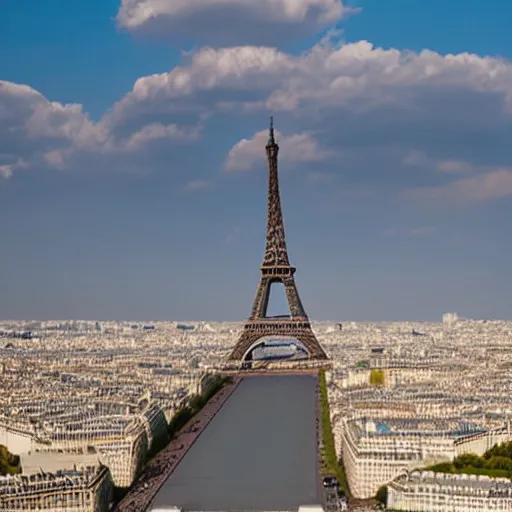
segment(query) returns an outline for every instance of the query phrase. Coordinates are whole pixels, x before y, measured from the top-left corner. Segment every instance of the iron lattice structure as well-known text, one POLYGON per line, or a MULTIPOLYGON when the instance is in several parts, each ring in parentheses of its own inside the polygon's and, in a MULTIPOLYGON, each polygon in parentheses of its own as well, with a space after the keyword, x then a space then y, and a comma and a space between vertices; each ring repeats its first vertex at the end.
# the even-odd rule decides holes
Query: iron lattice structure
POLYGON ((275 140, 272 117, 271 119, 269 138, 266 148, 269 172, 268 180, 266 245, 263 263, 260 269, 260 279, 257 289, 250 318, 245 322, 242 335, 229 356, 227 361, 242 361, 248 352, 259 339, 269 336, 289 337, 294 338, 302 344, 307 351, 310 359, 319 360, 327 360, 328 358, 312 330, 310 322, 301 301, 295 282, 294 276, 296 268, 290 265, 286 244, 283 217, 280 198, 278 175, 278 157, 279 147, 275 140), (284 317, 267 317, 267 311, 272 283, 283 283, 291 315, 284 317))

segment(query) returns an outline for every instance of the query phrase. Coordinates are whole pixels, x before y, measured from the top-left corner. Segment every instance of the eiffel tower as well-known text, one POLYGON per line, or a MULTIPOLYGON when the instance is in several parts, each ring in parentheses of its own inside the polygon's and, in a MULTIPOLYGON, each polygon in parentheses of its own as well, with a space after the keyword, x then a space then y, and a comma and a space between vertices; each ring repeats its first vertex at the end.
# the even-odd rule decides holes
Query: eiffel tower
POLYGON ((245 322, 242 335, 229 356, 227 361, 243 361, 257 341, 262 338, 268 336, 290 337, 295 339, 302 344, 308 353, 309 359, 325 361, 328 357, 313 333, 308 317, 301 302, 295 282, 294 275, 296 268, 290 265, 286 244, 283 217, 280 198, 278 176, 278 157, 279 147, 275 140, 273 122, 271 117, 269 137, 266 149, 269 172, 268 184, 266 245, 263 263, 260 269, 260 279, 257 289, 250 318, 245 322), (290 316, 267 317, 267 312, 272 283, 283 283, 290 312, 290 316))

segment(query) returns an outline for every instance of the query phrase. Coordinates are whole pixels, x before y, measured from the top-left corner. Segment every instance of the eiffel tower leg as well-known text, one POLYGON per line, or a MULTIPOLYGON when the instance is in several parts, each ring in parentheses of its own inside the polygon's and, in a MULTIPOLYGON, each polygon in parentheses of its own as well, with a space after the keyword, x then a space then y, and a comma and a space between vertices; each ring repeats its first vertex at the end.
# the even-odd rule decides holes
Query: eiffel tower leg
POLYGON ((299 334, 295 337, 299 342, 303 344, 306 349, 308 353, 309 359, 322 360, 327 360, 328 356, 327 355, 319 343, 311 329, 310 328, 310 333, 306 332, 303 334, 299 334))
POLYGON ((283 280, 283 282, 290 311, 292 317, 299 317, 304 318, 307 316, 298 293, 298 291, 293 278, 283 280))
POLYGON ((266 335, 264 334, 258 333, 245 329, 233 350, 229 356, 227 361, 243 361, 244 356, 249 349, 260 339, 266 335))
POLYGON ((254 319, 259 318, 263 318, 266 316, 267 312, 270 294, 271 288, 271 284, 270 280, 266 278, 262 278, 259 282, 253 306, 251 318, 254 319))

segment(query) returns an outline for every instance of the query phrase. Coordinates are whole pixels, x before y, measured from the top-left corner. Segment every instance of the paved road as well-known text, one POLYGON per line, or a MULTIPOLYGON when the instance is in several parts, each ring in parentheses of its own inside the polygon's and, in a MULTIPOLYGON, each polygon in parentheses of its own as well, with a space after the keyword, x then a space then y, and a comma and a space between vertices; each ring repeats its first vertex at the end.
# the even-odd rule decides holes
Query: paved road
POLYGON ((153 498, 160 488, 176 468, 202 432, 218 412, 240 383, 240 379, 235 378, 232 383, 223 387, 190 422, 189 421, 167 447, 156 455, 145 468, 135 484, 127 495, 115 508, 115 512, 142 512, 148 509, 153 498))
POLYGON ((317 377, 309 375, 288 376, 273 375, 244 379, 160 490, 152 503, 153 506, 179 506, 187 510, 295 510, 301 505, 322 503, 323 497, 319 490, 316 420, 316 397, 317 377))

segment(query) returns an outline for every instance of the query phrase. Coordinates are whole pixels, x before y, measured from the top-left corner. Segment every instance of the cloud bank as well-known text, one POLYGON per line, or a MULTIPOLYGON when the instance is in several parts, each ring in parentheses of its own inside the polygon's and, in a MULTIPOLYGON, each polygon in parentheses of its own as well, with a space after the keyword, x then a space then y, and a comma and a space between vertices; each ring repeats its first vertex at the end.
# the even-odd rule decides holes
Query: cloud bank
MULTIPOLYGON (((449 201, 454 197, 467 197, 467 205, 512 195, 509 179, 512 160, 508 142, 512 139, 512 64, 501 59, 470 54, 444 55, 429 51, 417 53, 375 47, 366 40, 346 45, 327 38, 299 56, 264 46, 241 46, 217 49, 208 46, 185 56, 182 64, 166 72, 139 78, 128 93, 113 105, 98 122, 91 121, 82 105, 64 104, 46 98, 28 85, 0 82, 0 174, 7 177, 39 166, 62 170, 123 168, 152 167, 160 159, 178 158, 184 145, 207 144, 217 136, 210 126, 220 119, 231 126, 240 127, 239 134, 225 150, 225 171, 247 171, 263 160, 266 131, 245 130, 244 126, 265 126, 272 112, 279 127, 283 161, 292 164, 309 163, 317 175, 340 174, 357 189, 371 184, 399 189, 404 196, 449 201), (417 176, 422 175, 422 187, 417 188, 417 176)), ((124 2, 127 19, 144 19, 139 8, 144 2, 124 2)), ((204 7, 192 7, 176 2, 171 16, 200 11, 204 7)), ((298 20, 308 8, 288 11, 284 0, 277 12, 298 20)), ((334 16, 336 2, 318 2, 326 16, 334 16)))
POLYGON ((346 7, 341 0, 156 0, 122 0, 117 15, 118 25, 136 35, 149 36, 172 41, 176 40, 204 44, 219 45, 262 44, 271 45, 314 33, 327 26, 334 25, 345 16, 358 11, 346 7))
MULTIPOLYGON (((322 161, 330 156, 330 152, 320 147, 314 137, 308 133, 301 133, 288 136, 284 136, 277 130, 275 134, 279 142, 280 150, 283 156, 280 160, 286 165, 290 163, 295 164, 310 162, 322 161)), ((252 169, 256 164, 261 163, 265 160, 265 154, 263 149, 267 142, 268 138, 268 130, 264 130, 257 133, 250 139, 242 139, 229 151, 225 165, 225 171, 246 171, 252 169)))

